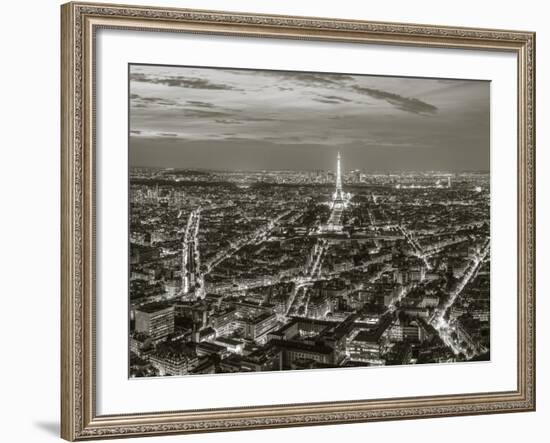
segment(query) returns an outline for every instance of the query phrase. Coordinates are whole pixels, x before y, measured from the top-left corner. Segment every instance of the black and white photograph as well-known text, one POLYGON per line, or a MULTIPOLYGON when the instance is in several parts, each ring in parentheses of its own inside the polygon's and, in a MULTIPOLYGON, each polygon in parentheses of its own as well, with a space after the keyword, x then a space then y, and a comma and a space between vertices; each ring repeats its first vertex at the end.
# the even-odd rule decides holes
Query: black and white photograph
POLYGON ((130 258, 130 377, 136 377, 477 361, 490 360, 490 215, 489 163, 490 83, 485 81, 388 77, 361 75, 144 65, 129 65, 130 258))
POLYGON ((128 68, 129 144, 129 374, 131 378, 206 374, 453 363, 491 361, 490 257, 490 81, 481 80, 399 77, 353 74, 131 64, 128 68))

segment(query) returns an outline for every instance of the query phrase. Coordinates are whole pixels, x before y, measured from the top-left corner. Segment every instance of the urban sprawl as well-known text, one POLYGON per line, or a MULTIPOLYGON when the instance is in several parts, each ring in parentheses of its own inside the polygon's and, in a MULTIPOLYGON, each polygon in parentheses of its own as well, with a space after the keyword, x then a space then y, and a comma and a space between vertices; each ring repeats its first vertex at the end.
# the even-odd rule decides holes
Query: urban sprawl
POLYGON ((130 170, 130 264, 129 287, 130 330, 130 377, 134 377, 414 364, 488 360, 490 344, 490 266, 489 173, 479 172, 455 173, 437 172, 374 174, 342 167, 344 159, 337 153, 334 171, 230 171, 136 168, 130 170))

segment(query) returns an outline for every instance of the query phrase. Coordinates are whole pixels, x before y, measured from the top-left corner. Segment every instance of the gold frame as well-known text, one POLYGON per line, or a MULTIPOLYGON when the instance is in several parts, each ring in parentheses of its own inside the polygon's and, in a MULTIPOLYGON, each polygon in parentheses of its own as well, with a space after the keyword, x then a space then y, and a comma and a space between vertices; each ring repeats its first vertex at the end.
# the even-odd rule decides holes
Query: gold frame
POLYGON ((298 17, 83 3, 69 3, 61 6, 62 35, 61 40, 62 111, 61 210, 62 265, 61 330, 61 436, 69 441, 101 438, 251 429, 449 416, 527 411, 535 411, 535 34, 531 32, 495 30, 298 17), (94 114, 94 34, 100 28, 199 33, 262 37, 471 49, 512 52, 517 55, 518 67, 518 377, 516 391, 376 400, 349 401, 137 414, 97 416, 95 408, 94 324, 95 269, 94 114))

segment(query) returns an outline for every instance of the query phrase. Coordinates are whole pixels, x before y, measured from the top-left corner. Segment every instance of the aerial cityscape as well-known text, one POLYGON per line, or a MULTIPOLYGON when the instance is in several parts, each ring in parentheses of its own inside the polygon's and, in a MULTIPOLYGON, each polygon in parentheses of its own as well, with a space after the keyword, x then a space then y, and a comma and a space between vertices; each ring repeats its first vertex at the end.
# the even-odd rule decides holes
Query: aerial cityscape
POLYGON ((142 377, 483 361, 490 360, 490 188, 488 126, 488 84, 480 81, 386 78, 381 77, 132 65, 130 72, 129 271, 129 377, 142 377), (279 100, 269 92, 276 89, 281 94, 292 93, 292 100, 279 100), (321 134, 311 135, 310 122, 317 122, 321 134))

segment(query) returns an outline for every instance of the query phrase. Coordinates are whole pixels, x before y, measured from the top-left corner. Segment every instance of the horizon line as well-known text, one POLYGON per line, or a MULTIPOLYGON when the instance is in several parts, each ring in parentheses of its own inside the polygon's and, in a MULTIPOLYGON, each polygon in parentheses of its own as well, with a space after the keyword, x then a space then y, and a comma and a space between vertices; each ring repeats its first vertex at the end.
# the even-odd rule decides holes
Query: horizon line
MULTIPOLYGON (((319 168, 311 169, 268 169, 264 168, 260 169, 227 169, 198 167, 179 167, 157 166, 144 166, 139 165, 135 166, 129 166, 129 170, 136 169, 154 169, 180 171, 198 171, 221 172, 227 173, 228 172, 240 173, 247 172, 320 172, 335 172, 331 169, 323 169, 319 168)), ((482 169, 467 169, 454 171, 441 169, 437 170, 433 169, 429 170, 380 170, 366 171, 356 168, 347 171, 347 172, 356 171, 364 172, 371 175, 376 174, 393 174, 416 173, 444 173, 449 174, 472 173, 490 173, 490 170, 482 169)))

